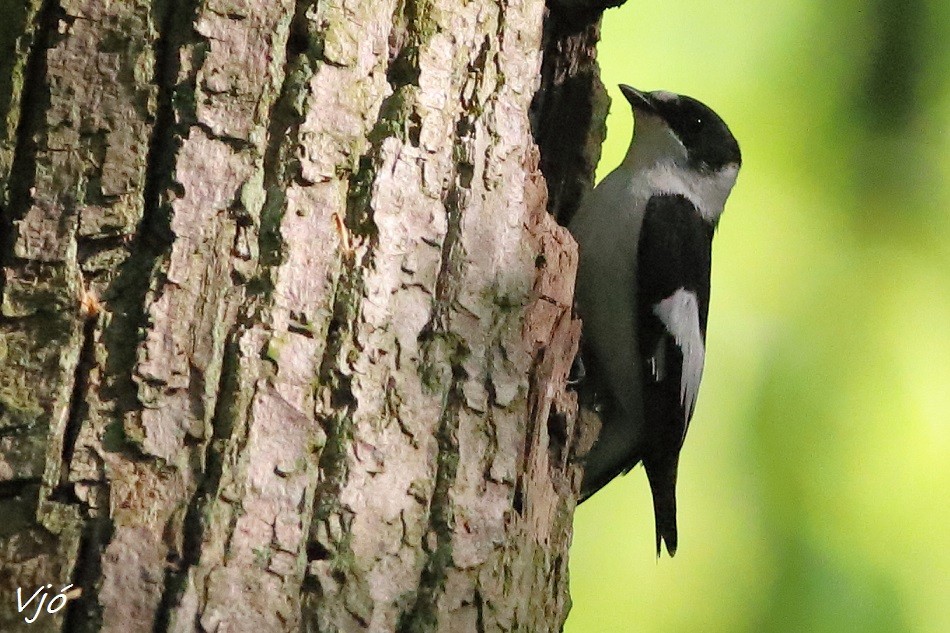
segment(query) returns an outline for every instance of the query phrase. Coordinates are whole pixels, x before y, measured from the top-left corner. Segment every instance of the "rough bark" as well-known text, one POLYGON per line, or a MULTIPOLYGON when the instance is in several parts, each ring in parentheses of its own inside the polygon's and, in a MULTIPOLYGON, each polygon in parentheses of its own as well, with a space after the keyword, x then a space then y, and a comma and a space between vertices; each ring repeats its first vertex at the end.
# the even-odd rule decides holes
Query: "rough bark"
MULTIPOLYGON (((582 46, 562 47, 540 0, 384 0, 377 2, 294 0, 5 0, 0 9, 10 19, 0 32, 0 175, 3 266, 0 341, 0 631, 559 631, 567 612, 567 549, 579 472, 573 458, 580 441, 566 379, 580 330, 571 310, 574 244, 548 213, 539 152, 531 136, 565 114, 563 86, 590 78, 596 19, 585 21, 582 46), (14 597, 51 583, 50 596, 72 582, 68 607, 27 625, 14 597), (528 119, 539 86, 552 94, 528 119)), ((551 208, 568 214, 579 182, 590 181, 598 132, 596 108, 578 112, 583 130, 545 159, 546 169, 575 184, 551 208), (572 153, 584 152, 588 162, 562 167, 572 153)))
POLYGON ((596 45, 599 40, 602 9, 621 4, 623 0, 602 2, 595 0, 552 0, 544 24, 543 46, 544 52, 541 74, 541 87, 536 94, 531 111, 532 130, 542 156, 541 167, 548 189, 548 209, 563 225, 567 225, 585 193, 593 186, 594 172, 600 158, 601 146, 606 134, 605 122, 610 102, 601 80, 596 59, 596 45))

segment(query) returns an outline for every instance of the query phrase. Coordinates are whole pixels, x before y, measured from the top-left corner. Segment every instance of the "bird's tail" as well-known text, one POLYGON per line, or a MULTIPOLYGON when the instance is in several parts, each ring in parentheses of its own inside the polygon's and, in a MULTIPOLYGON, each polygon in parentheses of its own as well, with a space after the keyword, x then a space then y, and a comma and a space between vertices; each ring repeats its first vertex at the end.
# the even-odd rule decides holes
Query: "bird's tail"
POLYGON ((651 489, 655 514, 656 546, 657 558, 661 552, 661 544, 665 542, 667 552, 671 557, 675 555, 677 547, 676 498, 675 499, 678 464, 678 455, 669 460, 664 460, 657 464, 644 459, 644 466, 651 489))

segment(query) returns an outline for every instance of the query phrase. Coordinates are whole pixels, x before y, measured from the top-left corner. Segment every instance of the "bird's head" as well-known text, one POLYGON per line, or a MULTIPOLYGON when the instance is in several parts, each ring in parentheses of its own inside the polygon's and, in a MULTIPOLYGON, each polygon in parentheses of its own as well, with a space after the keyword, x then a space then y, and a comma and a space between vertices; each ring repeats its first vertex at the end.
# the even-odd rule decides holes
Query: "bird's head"
POLYGON ((626 85, 620 85, 621 91, 632 107, 635 118, 635 132, 630 152, 631 158, 642 164, 658 163, 671 161, 681 167, 707 175, 717 174, 726 171, 736 173, 741 163, 741 156, 738 144, 725 122, 711 109, 694 98, 663 91, 643 92, 626 85))

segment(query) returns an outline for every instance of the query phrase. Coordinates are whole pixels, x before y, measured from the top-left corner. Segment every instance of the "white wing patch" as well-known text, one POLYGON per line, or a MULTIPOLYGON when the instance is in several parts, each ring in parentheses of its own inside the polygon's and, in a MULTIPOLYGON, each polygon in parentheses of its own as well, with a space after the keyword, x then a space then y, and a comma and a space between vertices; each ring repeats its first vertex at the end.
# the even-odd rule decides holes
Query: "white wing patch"
POLYGON ((700 329, 698 300, 694 292, 680 288, 671 295, 653 306, 653 311, 673 337, 683 356, 683 364, 680 391, 680 401, 684 408, 687 423, 694 409, 703 372, 705 350, 700 329))

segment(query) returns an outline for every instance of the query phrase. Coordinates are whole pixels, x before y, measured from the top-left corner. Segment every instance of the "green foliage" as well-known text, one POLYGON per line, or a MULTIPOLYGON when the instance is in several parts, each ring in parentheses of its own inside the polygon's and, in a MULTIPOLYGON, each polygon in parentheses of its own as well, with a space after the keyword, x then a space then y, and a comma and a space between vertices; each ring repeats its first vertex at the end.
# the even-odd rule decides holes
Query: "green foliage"
POLYGON ((615 84, 683 92, 707 102, 730 124, 743 149, 744 165, 714 245, 713 289, 705 382, 681 462, 679 492, 681 548, 675 559, 653 560, 653 520, 647 483, 640 467, 578 509, 571 560, 573 610, 566 633, 641 631, 936 633, 950 630, 950 458, 950 47, 950 4, 933 1, 844 3, 795 2, 728 4, 683 0, 673 3, 635 3, 607 13, 599 57, 614 100, 600 176, 619 162, 630 138, 631 116, 615 84))

